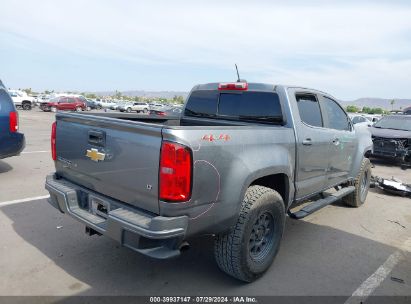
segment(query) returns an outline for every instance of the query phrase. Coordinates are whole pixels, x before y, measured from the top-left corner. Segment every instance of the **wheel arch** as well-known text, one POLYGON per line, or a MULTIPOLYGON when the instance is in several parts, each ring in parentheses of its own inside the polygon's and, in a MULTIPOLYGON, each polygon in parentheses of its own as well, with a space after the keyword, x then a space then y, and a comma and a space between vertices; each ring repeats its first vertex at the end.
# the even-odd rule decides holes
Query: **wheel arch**
POLYGON ((248 178, 243 188, 242 197, 244 197, 245 193, 250 186, 257 185, 263 186, 274 190, 279 193, 283 200, 285 209, 286 211, 291 203, 294 191, 294 188, 292 180, 289 175, 285 172, 273 171, 267 171, 263 170, 248 178))
POLYGON ((273 174, 261 177, 253 181, 249 186, 258 185, 266 187, 276 191, 280 194, 284 202, 285 206, 286 207, 288 203, 289 191, 289 179, 287 175, 283 173, 276 173, 278 174, 273 174))

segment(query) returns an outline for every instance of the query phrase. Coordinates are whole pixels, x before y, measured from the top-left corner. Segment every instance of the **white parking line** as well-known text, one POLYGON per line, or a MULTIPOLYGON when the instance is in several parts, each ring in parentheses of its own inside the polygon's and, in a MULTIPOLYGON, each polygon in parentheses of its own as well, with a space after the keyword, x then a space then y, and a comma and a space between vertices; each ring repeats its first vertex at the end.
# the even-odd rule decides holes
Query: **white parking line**
POLYGON ((0 202, 0 208, 5 206, 22 203, 32 201, 48 198, 49 198, 49 195, 43 195, 45 196, 40 196, 27 198, 15 200, 10 201, 0 202))
POLYGON ((349 299, 344 303, 346 304, 363 303, 386 278, 390 274, 393 269, 401 260, 405 258, 403 251, 407 251, 411 252, 411 239, 407 239, 402 245, 399 250, 390 255, 386 261, 368 278, 357 288, 349 299))
POLYGON ((41 153, 51 153, 51 151, 24 151, 20 153, 22 154, 26 154, 41 153))

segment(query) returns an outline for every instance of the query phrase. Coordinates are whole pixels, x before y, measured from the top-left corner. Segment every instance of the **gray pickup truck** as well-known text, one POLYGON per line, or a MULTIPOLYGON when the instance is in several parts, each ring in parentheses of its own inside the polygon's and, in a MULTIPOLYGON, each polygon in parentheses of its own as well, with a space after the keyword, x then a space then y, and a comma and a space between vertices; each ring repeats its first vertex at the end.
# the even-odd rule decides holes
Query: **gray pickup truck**
POLYGON ((192 237, 207 234, 215 236, 214 254, 218 265, 226 274, 250 283, 263 274, 269 267, 277 254, 283 233, 286 215, 299 219, 341 198, 348 206, 357 207, 363 204, 367 196, 371 175, 370 162, 364 155, 372 150, 371 136, 367 130, 355 130, 348 116, 334 98, 323 92, 305 88, 256 83, 234 82, 196 85, 187 98, 181 117, 167 119, 124 113, 57 113, 52 129, 52 156, 55 162, 56 172, 46 178, 46 188, 50 193, 50 204, 84 224, 88 234, 103 234, 140 253, 155 258, 169 258, 177 256, 192 237), (295 208, 308 201, 303 208, 295 208))

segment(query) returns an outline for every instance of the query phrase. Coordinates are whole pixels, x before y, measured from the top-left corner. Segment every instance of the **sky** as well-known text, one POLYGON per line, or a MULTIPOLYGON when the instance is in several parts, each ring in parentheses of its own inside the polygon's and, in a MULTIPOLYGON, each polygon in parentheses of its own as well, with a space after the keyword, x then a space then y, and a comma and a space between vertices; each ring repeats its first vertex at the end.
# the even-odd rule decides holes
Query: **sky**
POLYGON ((362 97, 411 98, 411 1, 304 1, 300 0, 282 1, 213 1, 170 1, 98 0, 42 1, 2 0, 0 15, 0 79, 10 88, 31 88, 38 91, 49 90, 105 91, 109 90, 188 91, 196 84, 201 83, 236 80, 234 64, 238 64, 241 76, 248 81, 306 86, 325 91, 345 101, 362 97))

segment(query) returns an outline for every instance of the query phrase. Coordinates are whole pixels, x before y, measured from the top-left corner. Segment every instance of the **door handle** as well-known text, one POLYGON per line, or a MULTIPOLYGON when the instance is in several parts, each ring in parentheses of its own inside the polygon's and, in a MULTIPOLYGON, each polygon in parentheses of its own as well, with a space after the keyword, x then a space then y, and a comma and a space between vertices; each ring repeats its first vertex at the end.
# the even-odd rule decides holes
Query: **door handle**
POLYGON ((306 145, 312 145, 312 142, 311 138, 307 138, 301 142, 303 143, 301 144, 306 145))
POLYGON ((104 131, 100 131, 90 130, 88 133, 88 141, 89 143, 98 145, 103 146, 105 145, 105 139, 106 135, 104 131))
POLYGON ((339 145, 340 143, 339 138, 334 138, 332 141, 333 144, 335 145, 339 145))

